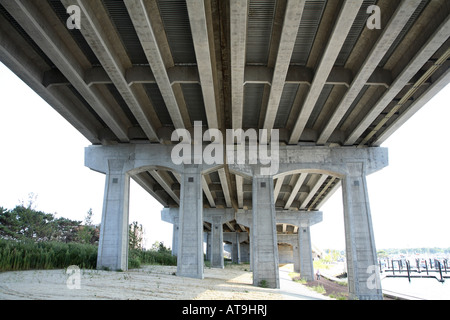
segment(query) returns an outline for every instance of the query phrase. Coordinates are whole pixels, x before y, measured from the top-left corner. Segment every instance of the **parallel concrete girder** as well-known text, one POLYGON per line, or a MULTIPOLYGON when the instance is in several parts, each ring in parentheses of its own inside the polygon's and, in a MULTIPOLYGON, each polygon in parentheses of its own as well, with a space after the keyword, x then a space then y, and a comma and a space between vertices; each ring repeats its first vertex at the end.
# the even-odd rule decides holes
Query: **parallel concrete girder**
MULTIPOLYGON (((83 17, 83 27, 80 31, 102 64, 106 72, 121 95, 150 141, 157 142, 159 141, 158 137, 152 123, 151 118, 155 118, 155 113, 151 114, 148 110, 152 109, 151 102, 143 90, 138 90, 137 86, 129 86, 125 76, 127 67, 131 67, 131 62, 128 61, 128 66, 123 65, 118 56, 115 49, 108 39, 107 32, 103 29, 109 20, 105 12, 96 6, 94 10, 93 1, 77 0, 76 3, 82 11, 83 17), (104 14, 101 18, 97 17, 102 13, 104 14)), ((73 5, 73 0, 62 0, 63 4, 67 7, 73 5)))
MULTIPOLYGON (((123 142, 129 142, 127 132, 131 124, 119 106, 111 106, 97 88, 88 86, 84 80, 85 70, 57 33, 53 29, 53 27, 47 18, 43 16, 44 12, 48 14, 52 12, 47 2, 39 1, 12 1, 0 0, 2 5, 24 29, 33 40, 41 49, 53 62, 63 74, 103 120, 117 137, 123 142), (39 10, 37 6, 41 7, 45 6, 45 9, 39 10)), ((67 33, 67 38, 71 38, 64 26, 58 31, 67 33)), ((61 23, 55 15, 54 20, 61 23)))
POLYGON ((360 68, 352 83, 350 88, 345 95, 331 117, 329 119, 318 139, 317 144, 325 144, 360 92, 371 76, 381 60, 385 55, 416 9, 420 4, 422 0, 403 0, 397 9, 387 26, 383 28, 383 32, 375 44, 369 55, 360 68))
POLYGON ((205 6, 208 2, 193 0, 186 0, 194 46, 201 84, 206 115, 209 129, 219 129, 216 104, 216 85, 214 79, 214 72, 212 55, 214 51, 209 40, 209 35, 211 31, 208 29, 207 14, 205 6))
POLYGON ((306 209, 306 208, 308 204, 312 199, 316 193, 329 176, 325 174, 324 174, 320 176, 320 177, 311 189, 310 193, 308 195, 305 200, 301 203, 300 209, 306 209))
POLYGON ((339 16, 334 28, 331 36, 316 72, 314 79, 302 108, 291 133, 289 141, 290 144, 297 144, 305 128, 311 114, 334 64, 338 55, 351 28, 354 20, 363 2, 362 0, 352 0, 350 1, 346 1, 341 9, 339 16))
POLYGON ((176 97, 174 93, 162 55, 161 51, 157 42, 152 24, 145 4, 143 0, 133 1, 135 0, 126 0, 124 1, 140 41, 143 49, 151 68, 173 123, 176 129, 185 128, 185 126, 176 97))
POLYGON ((292 203, 297 195, 307 176, 309 174, 305 173, 300 173, 300 174, 290 195, 288 199, 285 204, 284 209, 288 209, 290 208, 292 203))
POLYGON ((33 63, 32 59, 28 54, 33 51, 25 43, 21 44, 12 40, 20 39, 20 35, 0 16, 0 60, 34 90, 61 115, 73 126, 79 131, 93 144, 100 143, 99 133, 103 126, 97 121, 93 115, 86 111, 80 103, 67 88, 47 88, 43 85, 42 80, 43 76, 39 66, 33 63))
POLYGON ((397 130, 401 126, 408 120, 440 91, 447 85, 450 83, 450 69, 447 69, 447 71, 429 87, 425 93, 418 99, 414 101, 407 111, 403 112, 399 118, 398 118, 381 133, 377 137, 373 144, 375 146, 379 146, 397 130))
POLYGON ((450 33, 450 16, 449 15, 429 39, 426 44, 422 47, 394 81, 391 86, 372 109, 366 115, 358 124, 354 130, 349 135, 346 139, 344 145, 353 145, 364 132, 387 106, 398 94, 405 86, 408 82, 446 41, 447 41, 450 33))
POLYGON ((154 198, 164 206, 168 205, 167 199, 164 199, 159 193, 155 191, 155 187, 153 183, 151 182, 147 172, 142 172, 135 175, 131 176, 132 179, 145 190, 154 198))
POLYGON ((230 193, 229 186, 226 173, 224 168, 220 168, 218 171, 220 181, 224 195, 227 208, 228 207, 232 207, 231 195, 230 193))
POLYGON ((180 204, 180 198, 172 189, 172 182, 169 182, 169 178, 167 177, 167 173, 164 172, 159 170, 150 170, 149 173, 161 186, 178 205, 180 204))
POLYGON ((275 64, 272 83, 263 128, 266 129, 272 129, 275 121, 280 101, 283 91, 287 74, 293 51, 305 3, 305 0, 289 0, 286 7, 284 20, 275 64))
POLYGON ((231 93, 232 107, 232 129, 237 129, 242 128, 243 109, 244 89, 244 80, 246 56, 246 42, 247 28, 248 8, 249 0, 230 0, 230 42, 231 50, 230 54, 231 64, 231 93))

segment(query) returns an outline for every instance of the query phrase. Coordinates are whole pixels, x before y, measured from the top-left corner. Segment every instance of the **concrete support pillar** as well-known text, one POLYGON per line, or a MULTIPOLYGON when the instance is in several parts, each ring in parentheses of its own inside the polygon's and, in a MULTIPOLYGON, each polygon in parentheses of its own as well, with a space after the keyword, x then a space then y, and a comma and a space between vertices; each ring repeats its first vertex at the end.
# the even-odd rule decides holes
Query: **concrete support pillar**
POLYGON ((254 176, 252 187, 252 225, 251 234, 252 256, 253 278, 253 285, 259 286, 264 281, 269 288, 279 288, 278 254, 276 228, 276 217, 273 190, 273 177, 254 176))
POLYGON ((232 243, 232 262, 235 263, 240 264, 241 259, 240 256, 240 233, 237 233, 237 231, 234 235, 235 238, 233 242, 232 243))
POLYGON ((184 165, 183 171, 180 173, 181 187, 179 217, 179 223, 177 271, 177 275, 180 276, 203 279, 203 199, 201 177, 201 172, 197 165, 184 165))
POLYGON ((294 272, 300 273, 300 243, 298 239, 298 234, 297 236, 297 240, 295 244, 293 244, 293 254, 294 268, 294 272))
POLYGON ((177 257, 178 253, 178 247, 179 225, 179 212, 178 208, 164 208, 161 212, 161 220, 173 224, 172 245, 172 255, 177 257))
POLYGON ((98 250, 97 265, 97 269, 107 268, 114 270, 128 270, 128 226, 129 204, 129 190, 130 184, 129 175, 124 172, 124 168, 125 160, 119 160, 111 159, 107 161, 108 169, 106 173, 106 177, 104 197, 99 244, 98 250))
POLYGON ((247 243, 243 243, 241 244, 240 245, 240 262, 243 263, 250 263, 250 245, 247 243))
POLYGON ((310 227, 308 226, 306 227, 300 227, 298 231, 299 251, 299 266, 300 276, 308 281, 314 280, 314 274, 312 252, 312 248, 310 232, 310 227))
POLYGON ((364 163, 355 162, 347 164, 347 174, 342 180, 343 200, 346 241, 346 251, 348 275, 349 297, 352 299, 382 299, 382 293, 380 279, 377 266, 376 251, 371 218, 364 163))
POLYGON ((223 241, 223 226, 222 217, 218 215, 212 215, 211 238, 211 268, 224 268, 224 264, 223 241))
POLYGON ((206 259, 207 261, 211 261, 211 232, 205 232, 206 244, 206 259))
POLYGON ((177 218, 175 223, 173 223, 173 227, 172 242, 172 255, 174 256, 178 256, 178 243, 179 231, 179 227, 178 218, 177 218))

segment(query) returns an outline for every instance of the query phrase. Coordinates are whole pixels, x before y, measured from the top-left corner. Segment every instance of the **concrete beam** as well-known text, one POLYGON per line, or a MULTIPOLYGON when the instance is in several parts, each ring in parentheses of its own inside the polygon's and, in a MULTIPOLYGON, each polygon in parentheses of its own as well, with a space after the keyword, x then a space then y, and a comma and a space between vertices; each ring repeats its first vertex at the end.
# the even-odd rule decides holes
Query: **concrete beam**
POLYGON ((366 59, 356 75, 349 89, 329 119, 321 133, 316 143, 320 145, 326 143, 359 94, 362 89, 366 84, 381 60, 385 55, 416 9, 422 1, 420 0, 403 0, 397 9, 387 26, 383 28, 383 32, 373 47, 369 55, 366 59))
POLYGON ((224 168, 220 168, 218 171, 219 177, 224 195, 227 208, 228 207, 232 207, 231 196, 230 192, 227 178, 226 173, 224 168))
POLYGON ((176 97, 172 88, 170 80, 162 56, 161 50, 160 50, 156 39, 154 30, 145 4, 143 0, 134 1, 132 0, 126 0, 124 1, 131 19, 153 73, 173 123, 176 129, 185 128, 185 126, 176 97))
POLYGON ((246 40, 247 30, 248 8, 249 0, 230 0, 230 39, 231 79, 231 85, 232 129, 237 129, 242 128, 243 107, 244 89, 244 80, 246 56, 246 40))
POLYGON ((344 42, 345 41, 358 12, 362 4, 363 0, 353 0, 351 1, 346 1, 342 7, 337 21, 335 25, 329 41, 323 55, 318 67, 308 94, 290 136, 289 144, 297 144, 304 130, 325 83, 327 78, 328 78, 344 42))
POLYGON ((84 82, 84 68, 79 61, 61 38, 59 33, 67 33, 67 39, 72 38, 66 29, 62 26, 60 21, 56 16, 52 17, 54 24, 51 24, 49 14, 53 12, 47 2, 15 1, 1 1, 3 6, 24 29, 33 40, 53 62, 57 67, 103 120, 117 137, 120 141, 125 142, 129 141, 127 134, 128 128, 132 125, 118 105, 115 106, 108 103, 104 97, 97 88, 91 88, 84 82), (53 25, 61 25, 61 29, 58 34, 54 29, 53 25), (35 7, 39 4, 39 8, 35 7))
MULTIPOLYGON (((97 56, 109 77, 112 81, 150 141, 154 142, 158 142, 159 140, 151 119, 156 118, 156 114, 153 109, 152 104, 145 91, 136 86, 129 86, 126 79, 125 74, 127 67, 131 67, 131 62, 127 59, 122 58, 118 55, 120 51, 125 52, 124 48, 118 49, 119 40, 113 45, 110 41, 114 29, 111 25, 106 31, 105 28, 110 24, 110 20, 102 6, 91 1, 81 0, 77 0, 76 3, 80 8, 84 19, 83 26, 80 30, 90 47, 97 56)), ((75 3, 71 0, 61 0, 67 8, 75 3)))
POLYGON ((0 17, 0 61, 12 71, 20 78, 63 117, 76 129, 93 144, 97 144, 101 142, 99 135, 102 125, 95 118, 81 103, 77 103, 77 100, 67 88, 55 87, 46 88, 43 84, 43 76, 41 68, 30 56, 32 49, 27 43, 20 41, 21 37, 13 27, 2 17, 0 17))
POLYGON ((216 207, 216 205, 210 189, 204 176, 202 176, 202 188, 205 195, 206 196, 211 207, 216 207))
POLYGON ((415 100, 411 106, 404 112, 391 124, 382 132, 378 134, 376 139, 373 143, 374 146, 380 146, 384 142, 398 129, 408 120, 419 110, 425 105, 438 93, 445 87, 450 83, 450 68, 445 73, 431 85, 423 95, 421 95, 419 99, 415 100))
POLYGON ((177 204, 180 204, 180 198, 172 189, 172 181, 169 181, 170 178, 168 176, 166 172, 158 170, 150 170, 149 173, 161 186, 177 204))
POLYGON ((186 0, 193 41, 200 78, 206 115, 208 123, 208 128, 219 129, 216 104, 216 87, 214 73, 213 60, 214 49, 210 40, 210 34, 212 31, 208 29, 206 6, 208 6, 208 2, 193 0, 186 0))
POLYGON ((238 204, 238 208, 243 208, 244 204, 243 199, 244 201, 243 192, 244 192, 243 187, 243 178, 239 175, 235 175, 236 183, 237 200, 238 204))
POLYGON ((278 47, 278 53, 276 56, 276 60, 273 75, 272 84, 270 91, 263 129, 272 129, 275 121, 280 101, 284 88, 286 78, 293 51, 298 30, 302 16, 305 3, 305 0, 288 0, 285 12, 285 16, 282 29, 280 41, 278 47))
POLYGON ((311 189, 310 193, 308 195, 302 203, 301 202, 300 209, 306 209, 306 208, 308 204, 312 199, 316 193, 328 177, 328 175, 324 174, 320 176, 320 177, 311 189))
POLYGON ((405 86, 408 82, 422 67, 447 40, 450 33, 450 16, 448 16, 441 25, 440 25, 424 46, 422 46, 414 57, 408 64, 394 81, 390 88, 358 124, 354 130, 349 134, 345 142, 345 145, 354 145, 358 139, 380 114, 405 86))
MULTIPOLYGON (((323 220, 323 213, 320 211, 296 211, 280 210, 276 210, 276 216, 275 218, 276 224, 288 224, 293 225, 299 227, 304 227, 311 226, 320 222, 323 220)), ((238 210, 236 213, 236 219, 237 223, 241 224, 250 228, 252 224, 252 214, 250 210, 238 210)))
POLYGON ((284 209, 288 209, 290 208, 292 203, 297 195, 306 178, 308 174, 306 173, 300 173, 298 177, 294 187, 288 199, 285 204, 284 209))

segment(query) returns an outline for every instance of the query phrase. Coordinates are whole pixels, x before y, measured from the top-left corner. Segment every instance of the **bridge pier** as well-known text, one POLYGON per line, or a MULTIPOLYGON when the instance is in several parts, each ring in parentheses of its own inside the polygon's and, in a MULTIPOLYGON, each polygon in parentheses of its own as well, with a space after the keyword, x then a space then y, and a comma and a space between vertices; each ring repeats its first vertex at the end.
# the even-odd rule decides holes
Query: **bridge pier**
POLYGON ((343 199, 345 234, 349 295, 350 299, 382 299, 382 293, 379 272, 377 266, 377 261, 375 243, 372 224, 366 179, 365 166, 361 163, 356 162, 347 164, 348 172, 342 180, 343 199))
POLYGON ((128 270, 128 226, 129 204, 129 175, 124 170, 124 161, 113 159, 107 160, 107 170, 105 182, 105 186, 104 199, 97 260, 97 269, 107 268, 113 270, 128 270))
POLYGON ((181 189, 179 213, 179 235, 177 263, 177 275, 182 276, 203 279, 203 199, 201 179, 201 170, 196 166, 185 165, 184 171, 181 174, 181 189))
POLYGON ((252 210, 251 240, 252 250, 253 284, 257 286, 263 283, 270 288, 279 288, 278 255, 278 251, 276 235, 276 215, 274 202, 273 185, 273 177, 264 177, 256 176, 253 178, 252 191, 253 195, 252 210))
POLYGON ((234 209, 204 209, 204 221, 211 223, 210 248, 210 262, 212 268, 224 268, 223 240, 223 224, 229 221, 234 220, 234 209))
MULTIPOLYGON (((85 165, 92 169, 106 174, 105 196, 99 247, 98 267, 127 270, 128 253, 128 216, 129 178, 147 170, 154 170, 155 175, 161 167, 173 172, 180 184, 180 197, 168 185, 164 186, 179 203, 178 226, 178 264, 177 275, 203 279, 203 220, 211 218, 213 229, 217 226, 217 235, 212 237, 212 256, 214 266, 221 267, 221 252, 223 237, 220 226, 232 216, 226 217, 228 209, 224 209, 213 219, 209 213, 204 216, 203 203, 202 174, 207 170, 217 170, 218 166, 174 164, 171 158, 171 147, 159 145, 120 145, 116 146, 93 146, 86 148, 85 165)), ((382 148, 340 148, 284 146, 280 149, 278 178, 288 174, 307 172, 318 172, 341 179, 343 192, 344 214, 350 298, 359 299, 378 299, 382 298, 379 277, 376 266, 376 252, 371 219, 366 179, 366 175, 381 169, 387 165, 387 151, 382 148)), ((313 277, 309 226, 321 220, 322 215, 312 211, 302 211, 305 221, 287 222, 294 216, 292 211, 284 210, 279 212, 275 211, 274 190, 274 176, 259 175, 261 165, 239 164, 229 164, 230 173, 250 177, 252 181, 252 213, 244 214, 239 209, 235 217, 238 223, 250 227, 250 251, 254 285, 260 285, 263 281, 268 287, 275 288, 279 287, 276 223, 290 223, 300 227, 299 244, 300 271, 307 277, 313 277)), ((147 188, 153 195, 158 196, 157 190, 147 188)), ((171 219, 176 223, 174 215, 171 219)))

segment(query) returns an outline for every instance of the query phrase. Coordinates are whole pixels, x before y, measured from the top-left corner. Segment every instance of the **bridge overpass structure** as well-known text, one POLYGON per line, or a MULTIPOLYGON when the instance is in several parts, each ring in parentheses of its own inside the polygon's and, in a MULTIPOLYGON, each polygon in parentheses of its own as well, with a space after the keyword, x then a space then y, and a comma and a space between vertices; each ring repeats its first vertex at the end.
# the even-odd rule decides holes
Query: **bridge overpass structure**
POLYGON ((173 222, 177 241, 178 275, 203 279, 203 232, 210 232, 212 266, 223 267, 223 241, 233 233, 238 246, 241 240, 249 245, 254 284, 267 283, 269 287, 278 288, 278 242, 292 245, 298 269, 307 279, 313 275, 310 226, 322 220, 321 207, 336 190, 342 188, 350 298, 382 299, 382 292, 376 267, 376 255, 366 177, 388 165, 388 151, 380 145, 450 81, 450 3, 446 0, 348 0, 344 1, 278 0, 95 0, 0 0, 0 60, 92 143, 85 150, 85 166, 106 175, 97 267, 126 270, 128 257, 128 208, 130 179, 134 180, 165 207, 161 215, 173 222), (257 153, 248 142, 244 159, 239 158, 240 143, 234 139, 223 143, 193 140, 191 152, 183 153, 183 161, 174 161, 174 151, 181 143, 171 135, 177 129, 192 136, 210 130, 218 139, 241 129, 245 133, 257 132, 257 153), (213 163, 201 157, 213 149, 224 159, 213 163), (269 163, 260 157, 265 151, 271 155, 269 163))

